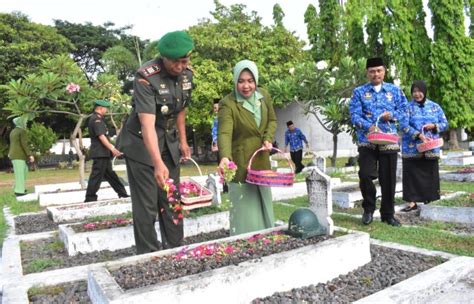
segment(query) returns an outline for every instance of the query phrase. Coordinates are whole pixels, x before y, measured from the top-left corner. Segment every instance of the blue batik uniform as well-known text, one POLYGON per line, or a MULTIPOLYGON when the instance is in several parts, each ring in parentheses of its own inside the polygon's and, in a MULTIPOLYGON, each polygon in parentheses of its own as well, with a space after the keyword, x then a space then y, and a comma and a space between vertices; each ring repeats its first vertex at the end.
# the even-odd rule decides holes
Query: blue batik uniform
POLYGON ((213 122, 213 125, 211 133, 212 135, 212 144, 216 144, 217 143, 218 131, 218 118, 216 117, 213 122))
POLYGON ((285 148, 289 143, 290 147, 290 151, 293 152, 304 149, 303 148, 303 143, 304 141, 307 145, 309 143, 308 142, 305 136, 299 128, 295 128, 292 132, 288 128, 285 133, 285 148))
POLYGON ((447 129, 448 127, 448 123, 445 115, 441 107, 436 103, 428 99, 423 103, 419 103, 413 100, 409 103, 406 117, 400 121, 401 128, 403 136, 402 139, 402 152, 403 158, 439 158, 440 153, 440 149, 438 148, 422 153, 418 152, 416 145, 422 143, 419 137, 422 127, 427 124, 434 124, 437 128, 434 130, 425 131, 425 136, 435 139, 440 137, 439 133, 447 129))
MULTIPOLYGON (((360 147, 367 147, 374 150, 378 146, 368 142, 367 135, 370 127, 376 124, 377 117, 386 111, 391 114, 391 118, 390 122, 381 119, 378 124, 379 129, 383 132, 388 133, 397 133, 397 128, 395 123, 401 119, 399 118, 404 117, 408 101, 400 88, 392 84, 383 82, 379 92, 375 91, 374 86, 370 83, 365 84, 354 89, 350 102, 349 108, 352 122, 356 129, 357 137, 357 145, 360 147)), ((378 145, 379 151, 399 151, 399 144, 391 144, 389 145, 378 145)))

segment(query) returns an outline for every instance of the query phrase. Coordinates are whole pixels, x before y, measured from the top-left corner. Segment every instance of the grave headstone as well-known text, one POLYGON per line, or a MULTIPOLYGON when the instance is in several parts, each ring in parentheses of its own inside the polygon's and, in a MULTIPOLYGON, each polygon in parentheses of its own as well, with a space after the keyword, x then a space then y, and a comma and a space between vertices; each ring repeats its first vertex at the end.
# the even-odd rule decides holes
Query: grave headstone
POLYGON ((316 215, 320 224, 325 227, 328 234, 332 235, 334 230, 334 224, 331 217, 332 213, 332 201, 331 178, 320 170, 317 166, 307 167, 306 173, 307 175, 306 180, 309 202, 310 206, 309 207, 316 215))
POLYGON ((221 192, 223 187, 221 183, 220 182, 220 178, 221 177, 216 174, 213 173, 209 174, 207 179, 206 182, 206 188, 210 190, 213 193, 212 202, 213 205, 220 205, 221 203, 221 192))

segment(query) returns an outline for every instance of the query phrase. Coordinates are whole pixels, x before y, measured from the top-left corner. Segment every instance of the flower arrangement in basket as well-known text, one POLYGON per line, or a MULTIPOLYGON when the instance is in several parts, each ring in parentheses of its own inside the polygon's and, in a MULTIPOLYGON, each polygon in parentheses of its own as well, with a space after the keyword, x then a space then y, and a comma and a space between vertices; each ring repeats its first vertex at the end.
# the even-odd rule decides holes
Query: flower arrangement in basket
MULTIPOLYGON (((286 155, 285 157, 291 169, 291 173, 287 173, 279 172, 271 170, 255 170, 251 168, 252 163, 255 156, 260 152, 265 149, 261 148, 256 150, 250 159, 247 170, 246 182, 252 184, 263 186, 272 187, 289 187, 293 186, 295 175, 294 170, 291 164, 290 160, 286 155)), ((282 151, 276 148, 271 148, 279 153, 283 153, 282 151)))
MULTIPOLYGON (((183 211, 189 212, 189 210, 212 205, 213 193, 208 189, 202 186, 197 182, 191 178, 187 177, 182 177, 178 188, 172 179, 167 179, 165 182, 164 190, 167 194, 170 209, 174 212, 173 219, 174 224, 178 225, 180 221, 184 218, 183 211)), ((202 176, 202 172, 198 164, 192 159, 190 159, 198 169, 200 175, 202 176)), ((160 211, 164 213, 164 210, 160 211)))
POLYGON ((427 141, 419 144, 417 144, 417 150, 420 152, 424 152, 438 148, 442 147, 444 143, 443 139, 441 138, 436 139, 432 138, 432 136, 427 137, 424 132, 426 125, 424 125, 421 129, 421 133, 426 137, 427 141))
MULTIPOLYGON (((381 145, 390 144, 397 144, 399 140, 399 136, 395 133, 394 132, 390 133, 381 132, 378 126, 379 121, 383 114, 382 114, 380 115, 379 115, 376 121, 376 130, 378 130, 374 132, 370 132, 367 137, 368 141, 373 144, 383 144, 381 145)), ((388 122, 390 128, 391 130, 391 124, 388 122)))

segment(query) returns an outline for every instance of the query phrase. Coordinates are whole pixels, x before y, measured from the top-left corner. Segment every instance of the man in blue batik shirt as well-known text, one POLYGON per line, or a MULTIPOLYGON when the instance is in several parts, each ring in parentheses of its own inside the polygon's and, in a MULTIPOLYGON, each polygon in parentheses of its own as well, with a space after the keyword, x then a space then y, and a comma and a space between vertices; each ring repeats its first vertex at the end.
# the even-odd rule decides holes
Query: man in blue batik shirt
POLYGON ((295 165, 295 173, 297 174, 301 172, 304 167, 302 163, 303 149, 303 142, 305 143, 307 148, 309 147, 308 142, 305 136, 300 129, 295 127, 292 121, 288 121, 287 126, 288 128, 285 133, 285 153, 287 150, 288 143, 290 146, 290 154, 291 158, 295 165))
POLYGON ((393 84, 383 82, 386 70, 382 58, 369 58, 366 64, 367 75, 369 82, 354 89, 349 108, 352 123, 356 129, 360 168, 359 173, 360 187, 363 198, 363 211, 362 222, 367 225, 371 223, 376 206, 376 187, 372 181, 378 177, 382 192, 382 198, 380 212, 382 221, 393 226, 401 226, 400 222, 394 217, 394 200, 396 181, 397 153, 400 149, 398 143, 384 145, 370 143, 367 138, 368 133, 376 131, 387 133, 397 133, 396 124, 405 113, 408 102, 401 89, 393 84))

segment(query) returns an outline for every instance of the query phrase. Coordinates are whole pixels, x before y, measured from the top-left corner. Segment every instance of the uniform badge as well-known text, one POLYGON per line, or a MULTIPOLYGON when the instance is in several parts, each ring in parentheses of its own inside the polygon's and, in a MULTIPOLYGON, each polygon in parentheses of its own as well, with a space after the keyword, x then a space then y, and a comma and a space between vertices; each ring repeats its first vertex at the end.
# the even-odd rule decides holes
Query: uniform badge
POLYGON ((372 94, 370 92, 366 92, 364 95, 364 98, 367 99, 371 99, 372 98, 372 94))
POLYGON ((170 90, 165 88, 166 89, 159 89, 158 91, 159 95, 166 95, 170 94, 170 90))
POLYGON ((183 82, 182 85, 182 89, 184 90, 188 90, 192 89, 192 83, 190 82, 183 82))
POLYGON ((410 147, 408 148, 414 148, 415 145, 412 143, 411 142, 408 146, 410 147))
POLYGON ((371 118, 372 117, 372 113, 371 112, 367 112, 366 115, 367 118, 371 118))
POLYGON ((393 97, 393 94, 391 92, 387 92, 385 95, 388 101, 392 101, 393 97))
POLYGON ((169 110, 168 106, 167 105, 163 105, 161 108, 161 113, 163 114, 167 114, 169 110))

